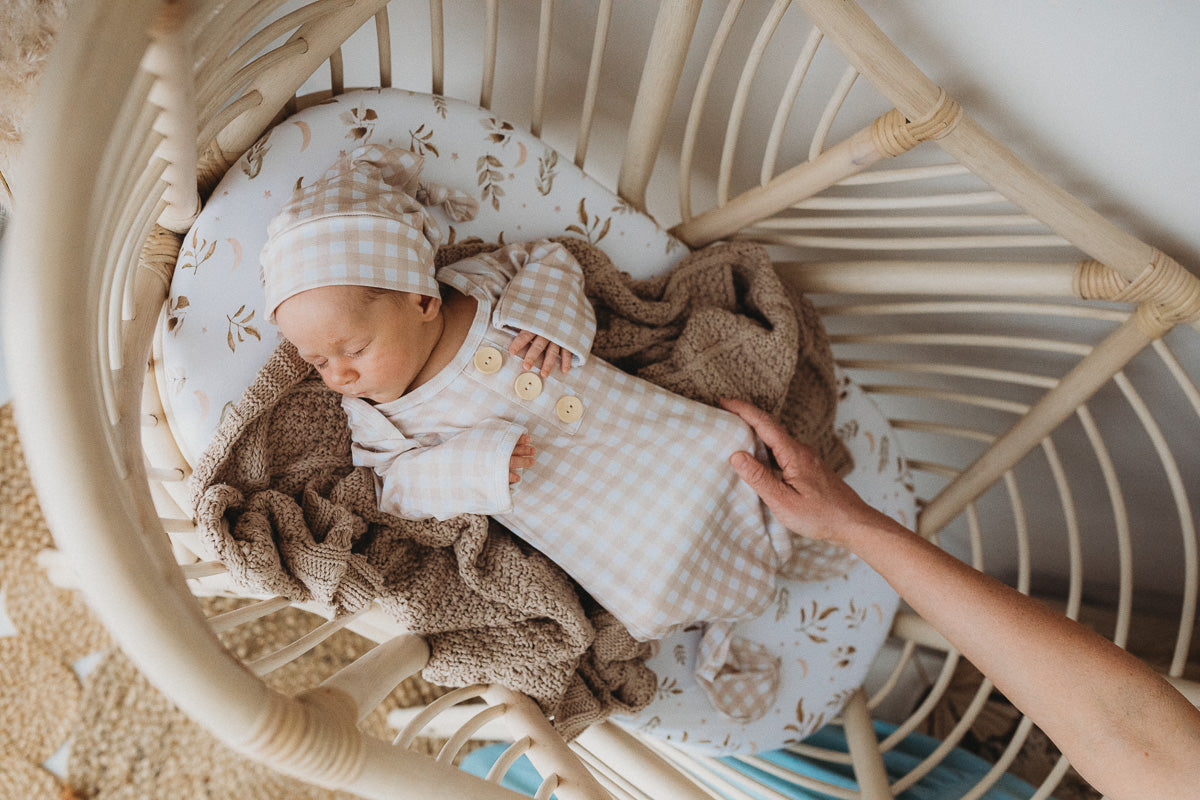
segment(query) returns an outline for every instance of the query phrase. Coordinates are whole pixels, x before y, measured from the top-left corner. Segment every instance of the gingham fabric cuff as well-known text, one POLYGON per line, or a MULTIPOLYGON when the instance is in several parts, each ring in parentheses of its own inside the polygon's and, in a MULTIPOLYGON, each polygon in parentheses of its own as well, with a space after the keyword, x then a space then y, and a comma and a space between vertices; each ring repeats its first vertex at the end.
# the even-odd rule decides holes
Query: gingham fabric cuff
POLYGON ((775 706, 780 684, 781 661, 765 645, 733 634, 733 624, 728 622, 715 622, 708 625, 701 640, 694 673, 697 683, 712 705, 721 715, 738 723, 748 723, 762 717, 775 706))
POLYGON ((494 326, 515 331, 529 331, 547 339, 572 353, 574 366, 583 365, 590 351, 596 330, 594 311, 584 292, 584 281, 581 269, 572 255, 558 243, 544 242, 533 248, 525 265, 506 285, 493 312, 492 322, 494 326))
POLYGON ((508 480, 510 459, 518 438, 527 431, 521 426, 505 420, 488 420, 437 445, 412 449, 399 454, 382 470, 376 468, 381 477, 380 510, 408 519, 445 519, 461 514, 490 514, 505 513, 512 510, 512 494, 508 480))

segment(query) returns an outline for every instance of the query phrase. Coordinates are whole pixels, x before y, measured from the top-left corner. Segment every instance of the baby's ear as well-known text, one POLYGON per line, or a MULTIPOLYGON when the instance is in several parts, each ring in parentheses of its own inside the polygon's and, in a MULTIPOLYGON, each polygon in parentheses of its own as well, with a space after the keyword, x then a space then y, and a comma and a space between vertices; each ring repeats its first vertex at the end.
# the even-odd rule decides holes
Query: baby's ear
POLYGON ((407 299, 415 304, 422 318, 427 321, 431 321, 437 317, 440 311, 441 305, 441 300, 440 298, 418 293, 409 293, 407 299))

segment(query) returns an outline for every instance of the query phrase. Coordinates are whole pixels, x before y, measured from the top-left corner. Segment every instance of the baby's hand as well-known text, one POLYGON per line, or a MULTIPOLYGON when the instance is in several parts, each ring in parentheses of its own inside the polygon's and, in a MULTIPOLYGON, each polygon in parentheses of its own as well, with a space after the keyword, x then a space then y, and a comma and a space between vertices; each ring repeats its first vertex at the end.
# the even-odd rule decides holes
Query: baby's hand
POLYGON ((523 368, 530 371, 537 360, 541 358, 541 372, 543 376, 550 376, 557 364, 561 367, 563 374, 569 372, 572 358, 572 354, 544 337, 535 334, 529 331, 520 331, 510 346, 510 354, 519 355, 524 351, 523 368))
POLYGON ((520 476, 517 471, 533 466, 536 449, 530 444, 530 438, 528 434, 522 434, 517 441, 510 459, 509 483, 512 484, 520 481, 520 476))

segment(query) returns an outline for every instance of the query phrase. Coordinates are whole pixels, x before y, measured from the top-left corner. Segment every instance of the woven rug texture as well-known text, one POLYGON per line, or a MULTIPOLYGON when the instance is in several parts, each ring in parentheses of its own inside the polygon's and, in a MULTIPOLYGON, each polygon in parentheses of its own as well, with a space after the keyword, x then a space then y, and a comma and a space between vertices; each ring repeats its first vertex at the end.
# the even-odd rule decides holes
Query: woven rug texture
MULTIPOLYGON (((323 790, 285 777, 228 749, 179 711, 144 679, 128 659, 117 649, 76 592, 54 587, 41 565, 53 542, 36 500, 9 406, 0 407, 0 593, 16 634, 0 637, 0 708, 4 708, 4 723, 0 728, 0 800, 192 800, 340 800, 351 795, 323 790), (65 781, 42 765, 66 745, 68 749, 65 781)), ((344 629, 303 657, 267 676, 266 683, 289 694, 311 687, 373 646, 368 640, 344 629)), ((293 608, 223 634, 226 645, 244 660, 276 650, 321 623, 320 618, 293 608)), ((363 724, 364 731, 391 740, 385 714, 393 708, 423 705, 446 691, 415 677, 404 682, 363 724)), ((208 616, 232 609, 242 601, 211 597, 200 601, 208 616)), ((413 749, 433 755, 441 746, 438 740, 419 739, 413 749)))

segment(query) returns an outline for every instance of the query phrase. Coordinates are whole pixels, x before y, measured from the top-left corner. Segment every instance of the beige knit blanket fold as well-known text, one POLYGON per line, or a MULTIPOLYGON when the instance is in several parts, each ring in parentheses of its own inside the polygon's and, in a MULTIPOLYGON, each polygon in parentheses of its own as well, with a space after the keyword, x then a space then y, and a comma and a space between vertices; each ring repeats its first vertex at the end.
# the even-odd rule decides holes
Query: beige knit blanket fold
MULTIPOLYGON (((595 605, 555 564, 487 517, 464 515, 446 521, 401 519, 379 511, 370 470, 351 465, 349 430, 337 394, 326 388, 288 343, 281 344, 236 405, 229 409, 192 475, 192 497, 202 541, 241 589, 320 603, 340 614, 352 612, 375 600, 397 622, 427 638, 432 652, 423 677, 437 684, 499 683, 532 696, 567 738, 613 713, 633 713, 648 705, 656 693, 656 676, 644 665, 649 646, 634 641, 616 619, 595 605)), ((580 240, 563 240, 582 263, 601 326, 592 352, 644 377, 706 403, 728 395, 750 400, 788 420, 791 431, 837 456, 831 421, 836 398, 827 340, 807 301, 785 290, 761 247, 741 244, 715 246, 688 256, 665 279, 631 282, 597 249, 580 240)), ((497 245, 471 241, 441 248, 439 266, 497 245)))

